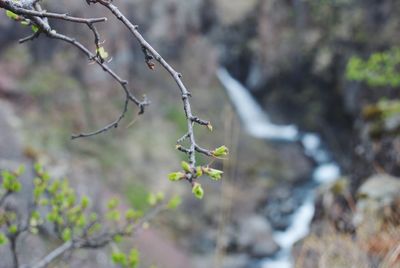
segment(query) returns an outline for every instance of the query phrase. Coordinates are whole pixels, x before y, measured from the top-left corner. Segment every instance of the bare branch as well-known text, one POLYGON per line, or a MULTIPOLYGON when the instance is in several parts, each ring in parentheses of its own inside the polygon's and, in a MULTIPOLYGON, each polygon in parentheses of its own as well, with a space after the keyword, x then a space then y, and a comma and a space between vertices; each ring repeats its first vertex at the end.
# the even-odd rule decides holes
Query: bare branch
POLYGON ((74 248, 74 244, 73 241, 68 241, 66 242, 54 250, 44 257, 37 263, 31 267, 29 268, 43 268, 47 266, 53 261, 68 251, 74 248))
MULTIPOLYGON (((118 235, 125 236, 132 236, 143 227, 143 224, 151 220, 167 207, 164 202, 156 207, 137 222, 133 227, 131 232, 126 232, 126 226, 115 231, 109 231, 102 234, 94 238, 87 237, 87 232, 83 232, 83 233, 80 237, 67 241, 44 257, 37 263, 32 266, 26 268, 43 268, 49 265, 53 261, 62 255, 74 249, 85 248, 89 248, 93 249, 100 248, 106 246, 113 241, 114 237, 118 235)), ((88 225, 88 229, 92 226, 94 222, 93 222, 88 225)))
MULTIPOLYGON (((189 98, 191 95, 182 80, 182 75, 178 72, 155 50, 144 38, 138 30, 138 26, 133 24, 116 6, 112 4, 112 1, 104 0, 87 0, 88 3, 98 3, 109 9, 129 30, 137 40, 141 46, 144 54, 146 63, 150 69, 154 69, 155 66, 150 62, 154 58, 162 67, 166 69, 175 81, 179 88, 181 93, 181 96, 186 117, 188 130, 184 137, 178 140, 178 143, 187 138, 189 139, 190 147, 188 150, 179 149, 188 154, 191 167, 194 169, 196 162, 195 152, 197 147, 194 133, 193 124, 194 123, 207 126, 210 124, 208 121, 202 120, 192 114, 192 110, 189 98)), ((190 183, 193 178, 192 174, 188 174, 187 179, 190 183)), ((199 150, 203 153, 207 150, 199 150)))
POLYGON ((95 18, 84 18, 69 16, 66 14, 57 13, 53 13, 45 11, 38 11, 30 9, 23 8, 18 2, 16 2, 9 0, 0 0, 0 7, 9 10, 18 15, 25 16, 31 16, 43 18, 45 17, 47 18, 51 18, 63 20, 76 23, 90 24, 107 21, 107 17, 95 18))
POLYGON ((19 40, 20 45, 21 44, 29 41, 33 41, 34 39, 39 37, 40 36, 40 32, 38 32, 40 31, 36 32, 26 37, 19 40))

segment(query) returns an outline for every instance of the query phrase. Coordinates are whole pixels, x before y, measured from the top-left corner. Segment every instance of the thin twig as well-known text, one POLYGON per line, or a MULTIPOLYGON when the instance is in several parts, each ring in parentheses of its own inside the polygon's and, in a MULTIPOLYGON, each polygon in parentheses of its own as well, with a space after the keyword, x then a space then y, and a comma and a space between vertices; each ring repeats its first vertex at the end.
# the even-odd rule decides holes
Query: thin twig
POLYGON ((30 268, 42 268, 47 266, 48 265, 57 258, 62 255, 66 252, 70 250, 74 247, 74 245, 73 241, 68 241, 66 242, 54 250, 44 257, 37 263, 30 268))
MULTIPOLYGON (((150 221, 162 211, 166 208, 166 204, 160 204, 138 221, 133 227, 131 232, 126 232, 126 227, 110 232, 106 232, 94 238, 87 237, 87 232, 83 232, 83 233, 80 237, 67 241, 44 257, 35 264, 28 268, 43 268, 62 255, 74 249, 84 248, 88 248, 92 249, 101 248, 107 245, 113 241, 114 237, 118 235, 125 236, 132 236, 143 227, 144 223, 150 221)), ((94 223, 90 223, 86 229, 89 229, 94 223)))
MULTIPOLYGON (((90 3, 98 3, 109 9, 129 30, 137 40, 141 46, 145 56, 145 60, 150 69, 154 69, 154 65, 149 64, 151 60, 155 59, 159 64, 165 68, 175 81, 179 88, 181 93, 181 96, 186 117, 188 131, 182 138, 178 140, 178 143, 187 138, 189 139, 190 145, 188 150, 183 150, 183 148, 177 148, 180 150, 188 154, 191 167, 194 168, 196 164, 195 151, 210 156, 211 152, 208 150, 202 149, 197 146, 194 133, 193 123, 195 123, 206 126, 210 126, 210 122, 203 120, 192 114, 192 110, 189 98, 191 95, 182 80, 182 75, 178 72, 154 49, 144 38, 138 30, 138 26, 133 24, 118 8, 118 7, 112 4, 112 1, 98 0, 86 0, 90 3)), ((187 180, 192 182, 193 178, 192 174, 187 174, 187 180)))

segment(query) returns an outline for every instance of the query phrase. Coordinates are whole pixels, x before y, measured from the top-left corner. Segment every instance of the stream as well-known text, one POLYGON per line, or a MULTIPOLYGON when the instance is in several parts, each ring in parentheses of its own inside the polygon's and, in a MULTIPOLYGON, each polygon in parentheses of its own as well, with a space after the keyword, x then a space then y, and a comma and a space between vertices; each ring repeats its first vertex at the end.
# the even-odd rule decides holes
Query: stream
POLYGON ((291 252, 293 245, 298 241, 305 237, 310 231, 310 226, 315 210, 315 191, 319 186, 330 183, 340 176, 340 168, 332 159, 328 151, 323 144, 319 135, 312 133, 301 132, 296 125, 276 125, 271 122, 268 115, 250 93, 242 84, 232 77, 226 69, 220 68, 217 72, 218 78, 223 86, 233 105, 247 133, 256 138, 268 141, 275 142, 300 143, 303 148, 304 154, 314 160, 316 164, 311 177, 307 182, 294 188, 292 195, 296 195, 299 205, 292 214, 286 215, 289 219, 289 225, 283 230, 274 229, 273 234, 273 238, 281 248, 279 252, 271 257, 261 260, 260 265, 261 268, 289 268, 293 267, 293 262, 291 252))

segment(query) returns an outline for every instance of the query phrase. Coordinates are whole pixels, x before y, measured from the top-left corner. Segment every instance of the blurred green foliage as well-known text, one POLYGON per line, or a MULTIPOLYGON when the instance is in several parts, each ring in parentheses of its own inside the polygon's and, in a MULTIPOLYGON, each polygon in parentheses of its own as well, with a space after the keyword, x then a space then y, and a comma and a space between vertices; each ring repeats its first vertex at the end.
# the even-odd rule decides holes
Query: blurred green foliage
POLYGON ((167 107, 165 112, 166 116, 167 119, 175 124, 179 132, 185 132, 187 127, 187 122, 184 114, 182 114, 182 112, 179 107, 171 105, 167 107))
POLYGON ((61 92, 70 92, 74 90, 79 89, 80 85, 76 80, 69 75, 60 72, 55 69, 48 66, 43 66, 34 69, 30 76, 28 76, 26 80, 22 81, 22 87, 28 89, 33 96, 38 97, 49 97, 50 93, 61 92))
POLYGON ((355 56, 351 57, 347 64, 346 75, 347 79, 355 81, 359 81, 366 82, 370 86, 374 87, 379 86, 387 86, 396 87, 400 86, 400 48, 396 47, 384 52, 377 52, 372 54, 368 59, 364 60, 362 58, 355 56))
MULTIPOLYGON (((346 72, 346 77, 350 80, 364 82, 371 87, 382 87, 387 86, 395 88, 400 86, 400 49, 398 46, 384 52, 377 52, 372 54, 368 59, 364 60, 359 57, 353 56, 348 62, 346 72)), ((396 122, 400 114, 400 99, 392 99, 382 98, 375 103, 365 105, 362 110, 362 117, 370 123, 369 128, 369 134, 371 138, 379 139, 385 134, 398 135, 400 128, 396 122)))
POLYGON ((126 190, 125 195, 131 206, 141 210, 146 210, 149 206, 147 200, 149 193, 149 192, 148 188, 141 184, 137 183, 131 185, 129 185, 126 190))
MULTIPOLYGON (((22 187, 19 177, 25 172, 23 166, 14 171, 3 171, 1 175, 0 196, 0 245, 4 245, 9 241, 15 241, 21 233, 26 232, 38 235, 40 227, 47 223, 53 225, 56 235, 61 242, 71 241, 76 244, 74 248, 86 247, 101 248, 113 242, 114 251, 111 257, 112 261, 122 267, 135 268, 139 262, 139 253, 136 249, 132 249, 126 254, 116 245, 122 242, 123 237, 129 236, 140 226, 142 221, 146 222, 143 211, 137 207, 125 210, 123 215, 119 200, 115 198, 109 199, 107 203, 105 217, 101 217, 91 209, 91 203, 88 196, 79 196, 66 179, 59 180, 51 178, 40 164, 35 164, 34 168, 37 175, 34 179, 33 195, 34 203, 32 208, 28 213, 28 226, 25 228, 16 212, 3 209, 4 201, 8 196, 20 191, 22 187), (95 241, 100 241, 98 247, 95 241)), ((179 197, 173 197, 165 202, 164 193, 148 194, 135 186, 135 205, 148 208, 158 206, 162 210, 176 208, 181 202, 179 197)))

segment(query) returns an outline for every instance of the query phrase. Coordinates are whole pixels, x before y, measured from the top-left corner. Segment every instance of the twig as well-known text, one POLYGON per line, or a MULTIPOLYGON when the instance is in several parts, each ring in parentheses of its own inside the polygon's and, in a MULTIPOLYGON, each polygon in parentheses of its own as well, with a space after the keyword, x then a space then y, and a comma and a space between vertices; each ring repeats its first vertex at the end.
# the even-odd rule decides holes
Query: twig
POLYGON ((59 247, 54 250, 44 257, 37 263, 30 268, 41 268, 45 267, 49 264, 54 260, 65 253, 66 252, 70 250, 74 247, 74 245, 73 241, 67 241, 59 247))
MULTIPOLYGON (((178 72, 154 49, 144 38, 138 30, 138 26, 133 24, 118 8, 118 7, 112 4, 112 1, 98 0, 87 0, 89 4, 92 3, 98 3, 109 9, 114 15, 117 18, 125 25, 137 40, 141 46, 145 57, 145 61, 150 69, 154 69, 154 65, 151 64, 151 60, 154 59, 164 68, 165 68, 172 77, 180 89, 183 106, 185 112, 188 131, 178 142, 179 143, 188 137, 190 144, 189 148, 185 150, 181 147, 178 149, 188 154, 191 167, 194 169, 196 162, 195 151, 209 156, 211 155, 211 151, 199 148, 196 143, 193 126, 193 122, 205 126, 210 126, 210 122, 203 120, 192 114, 192 110, 189 98, 191 95, 182 80, 182 75, 178 72)), ((186 178, 190 183, 193 178, 192 174, 187 174, 186 178)))
MULTIPOLYGON (((120 235, 125 236, 129 236, 133 235, 142 228, 143 224, 151 220, 163 210, 164 210, 166 206, 164 203, 156 207, 137 222, 133 227, 132 233, 125 230, 127 228, 122 228, 116 231, 111 232, 107 232, 95 238, 91 238, 91 239, 87 237, 87 232, 83 232, 83 233, 80 237, 67 241, 44 257, 37 263, 28 268, 44 268, 57 258, 71 250, 75 249, 84 248, 92 248, 90 249, 100 248, 105 246, 112 242, 115 236, 120 235)), ((90 223, 86 229, 89 229, 94 223, 90 223)))
POLYGON ((107 20, 107 18, 82 18, 69 16, 66 14, 52 13, 42 10, 36 2, 34 6, 39 7, 38 10, 24 8, 16 2, 8 0, 0 0, 0 7, 13 12, 25 18, 38 28, 37 32, 27 37, 20 40, 20 42, 25 42, 33 39, 37 37, 42 33, 46 34, 49 38, 56 39, 66 42, 74 46, 86 55, 90 60, 95 62, 116 81, 119 83, 125 94, 125 100, 122 111, 118 117, 112 122, 100 129, 92 132, 72 135, 71 139, 94 136, 107 131, 112 128, 116 128, 124 117, 128 109, 129 102, 132 102, 139 107, 139 114, 143 113, 146 106, 151 103, 145 98, 141 101, 134 96, 128 89, 128 82, 117 75, 106 63, 99 53, 100 43, 99 34, 94 24, 99 22, 103 22, 107 20), (59 33, 52 29, 47 20, 47 18, 59 19, 71 22, 86 24, 93 34, 96 48, 96 54, 94 54, 86 47, 81 43, 75 39, 59 33))

